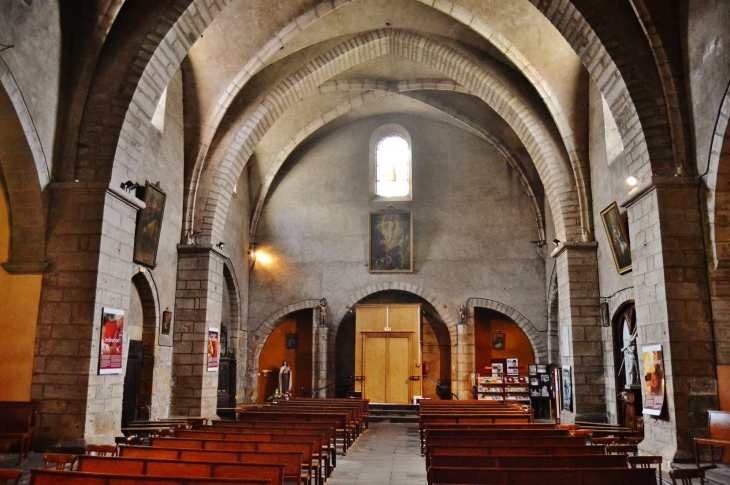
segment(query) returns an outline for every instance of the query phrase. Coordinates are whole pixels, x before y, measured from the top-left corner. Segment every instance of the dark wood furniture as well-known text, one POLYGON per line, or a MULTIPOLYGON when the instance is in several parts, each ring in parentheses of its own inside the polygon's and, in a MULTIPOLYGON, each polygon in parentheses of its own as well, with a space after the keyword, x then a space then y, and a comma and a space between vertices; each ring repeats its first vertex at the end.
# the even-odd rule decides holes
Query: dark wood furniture
POLYGON ((730 412, 722 411, 709 411, 708 422, 708 438, 694 438, 695 456, 697 468, 699 468, 700 459, 699 450, 699 446, 710 446, 711 467, 714 466, 714 457, 712 451, 713 447, 723 447, 730 448, 730 412))
POLYGON ((32 442, 37 422, 37 415, 38 403, 33 401, 0 401, 0 443, 10 447, 16 444, 19 444, 19 457, 18 464, 22 463, 23 457, 27 458, 32 442))

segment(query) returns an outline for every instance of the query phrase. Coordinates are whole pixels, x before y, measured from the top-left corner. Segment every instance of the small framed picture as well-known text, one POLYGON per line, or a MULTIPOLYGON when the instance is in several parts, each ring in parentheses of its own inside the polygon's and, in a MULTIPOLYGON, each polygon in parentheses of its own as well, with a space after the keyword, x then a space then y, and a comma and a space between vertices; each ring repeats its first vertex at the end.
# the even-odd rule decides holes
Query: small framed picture
POLYGON ((160 327, 160 333, 158 342, 160 346, 172 346, 173 341, 172 336, 172 313, 168 308, 162 313, 162 317, 160 327))
POLYGON ((537 373, 541 373, 539 374, 546 373, 547 371, 547 366, 545 365, 537 365, 537 373))
POLYGON ((505 334, 504 334, 500 332, 496 332, 492 334, 492 350, 504 350, 505 348, 505 334))
POLYGON ((286 335, 286 349, 291 350, 297 349, 298 347, 298 334, 291 332, 286 335))
POLYGON ((537 374, 537 367, 535 364, 531 364, 529 365, 528 366, 528 375, 532 376, 537 374))
POLYGON ((545 374, 540 376, 542 382, 549 382, 550 380, 550 375, 545 374))

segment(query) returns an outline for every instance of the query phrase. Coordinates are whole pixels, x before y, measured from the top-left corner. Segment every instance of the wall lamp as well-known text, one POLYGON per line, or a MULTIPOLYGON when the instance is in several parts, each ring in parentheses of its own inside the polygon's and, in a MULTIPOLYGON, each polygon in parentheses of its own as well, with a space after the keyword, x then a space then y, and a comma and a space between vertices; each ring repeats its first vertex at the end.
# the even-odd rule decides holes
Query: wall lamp
POLYGON ((638 185, 638 180, 635 176, 631 175, 627 178, 626 182, 630 185, 630 186, 635 187, 638 185))
POLYGON ((225 243, 221 241, 215 246, 220 250, 224 250, 223 249, 225 245, 225 243))
POLYGON ((558 239, 553 239, 552 241, 555 246, 559 246, 561 243, 562 242, 558 239))
POLYGON ((131 193, 132 191, 137 189, 140 185, 130 180, 127 181, 121 184, 121 188, 124 189, 127 193, 131 193))

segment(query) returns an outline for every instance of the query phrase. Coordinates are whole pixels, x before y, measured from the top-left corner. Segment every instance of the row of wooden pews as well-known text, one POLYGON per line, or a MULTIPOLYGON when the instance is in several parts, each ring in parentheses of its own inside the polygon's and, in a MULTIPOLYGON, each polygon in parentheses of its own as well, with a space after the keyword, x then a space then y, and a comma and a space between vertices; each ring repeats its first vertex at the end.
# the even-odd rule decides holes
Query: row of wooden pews
POLYGON ((74 461, 73 470, 32 470, 31 485, 186 485, 201 484, 284 485, 323 485, 335 467, 338 448, 344 453, 367 428, 369 406, 367 400, 341 399, 302 399, 274 403, 269 405, 247 406, 237 410, 238 421, 186 422, 165 422, 163 428, 171 430, 162 434, 148 431, 158 428, 147 423, 136 423, 146 445, 122 444, 112 456, 80 456, 74 461))
POLYGON ((559 429, 555 424, 534 423, 530 411, 514 406, 473 401, 423 403, 419 407, 420 429, 429 485, 446 485, 491 484, 508 485, 525 483, 587 485, 626 483, 637 485, 654 485, 656 481, 655 471, 651 469, 630 468, 628 456, 624 454, 606 454, 606 446, 590 444, 586 437, 572 429, 559 429))

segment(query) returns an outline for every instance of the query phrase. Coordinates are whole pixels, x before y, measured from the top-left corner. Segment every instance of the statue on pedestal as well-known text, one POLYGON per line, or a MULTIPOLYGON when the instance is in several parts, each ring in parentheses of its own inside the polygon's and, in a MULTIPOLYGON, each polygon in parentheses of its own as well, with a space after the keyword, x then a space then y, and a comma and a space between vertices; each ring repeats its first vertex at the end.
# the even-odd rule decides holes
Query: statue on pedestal
POLYGON ((279 371, 279 389, 286 400, 291 395, 292 384, 292 372, 286 360, 284 360, 281 367, 279 371))
POLYGON ((327 306, 326 305, 327 303, 325 298, 321 298, 319 304, 320 320, 320 324, 321 326, 325 326, 325 321, 328 314, 327 306))
POLYGON ((624 335, 624 341, 625 345, 621 349, 624 356, 624 366, 627 386, 632 386, 638 384, 637 352, 636 343, 636 327, 630 336, 624 335))

